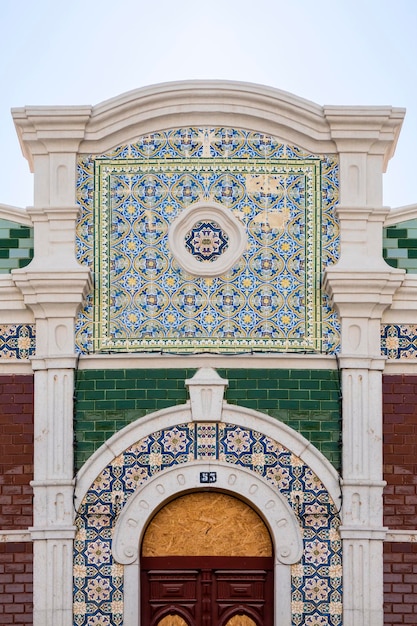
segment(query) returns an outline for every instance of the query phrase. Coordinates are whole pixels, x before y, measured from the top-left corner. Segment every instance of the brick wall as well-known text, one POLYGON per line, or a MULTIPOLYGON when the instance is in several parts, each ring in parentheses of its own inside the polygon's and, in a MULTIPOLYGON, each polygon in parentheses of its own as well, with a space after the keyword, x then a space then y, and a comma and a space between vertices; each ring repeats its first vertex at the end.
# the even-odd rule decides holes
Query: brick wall
POLYGON ((406 624, 417 626, 417 544, 413 543, 384 543, 384 624, 388 626, 398 626, 406 624))
MULTIPOLYGON (((225 395, 228 402, 261 411, 280 420, 302 434, 318 448, 338 469, 340 462, 340 426, 339 383, 337 371, 329 370, 218 369, 219 375, 230 382, 225 395)), ((133 370, 86 370, 77 372, 76 395, 76 463, 78 469, 95 450, 117 431, 145 414, 171 406, 185 403, 188 396, 184 381, 194 375, 196 370, 175 369, 133 370)))
POLYGON ((32 523, 32 489, 29 484, 33 477, 33 375, 0 375, 0 525, 1 530, 16 529, 27 529, 32 523))
MULTIPOLYGON (((33 375, 0 375, 0 530, 25 530, 33 524, 32 505, 32 489, 29 483, 33 476, 33 375)), ((32 545, 29 541, 21 543, 0 543, 0 622, 1 626, 10 624, 24 626, 32 625, 32 545)))
POLYGON ((32 543, 0 543, 0 622, 1 626, 5 626, 9 624, 23 626, 28 626, 33 623, 32 610, 32 543))
POLYGON ((384 478, 387 482, 384 492, 384 524, 393 529, 410 530, 417 530, 417 376, 398 375, 394 376, 385 376, 383 380, 384 434, 384 478))
MULTIPOLYGON (((384 492, 384 524, 393 530, 417 530, 417 375, 396 375, 383 377, 383 401, 384 423, 383 428, 384 478, 387 482, 384 492)), ((417 544, 401 542, 394 543, 386 542, 384 546, 384 624, 391 626, 407 624, 417 625, 417 544)))

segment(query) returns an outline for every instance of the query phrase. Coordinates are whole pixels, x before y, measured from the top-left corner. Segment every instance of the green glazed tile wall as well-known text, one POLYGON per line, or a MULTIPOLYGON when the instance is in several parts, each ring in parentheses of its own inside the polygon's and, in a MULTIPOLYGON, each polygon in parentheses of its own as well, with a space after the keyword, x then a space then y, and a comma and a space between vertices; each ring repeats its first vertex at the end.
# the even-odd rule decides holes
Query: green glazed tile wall
MULTIPOLYGON (((341 426, 338 371, 321 370, 218 369, 219 375, 230 382, 225 395, 228 402, 257 410, 276 418, 302 434, 310 441, 339 469, 341 456, 340 451, 341 426)), ((183 382, 195 374, 196 369, 156 369, 152 370, 86 370, 77 372, 75 424, 76 446, 75 455, 76 469, 80 468, 90 455, 115 433, 131 422, 149 413, 171 406, 185 403, 189 396, 183 382)))
POLYGON ((29 263, 33 257, 33 229, 5 219, 0 219, 0 274, 10 273, 11 270, 23 267, 29 263))
POLYGON ((383 255, 386 262, 393 267, 403 269, 410 273, 417 273, 417 219, 412 219, 384 229, 383 246, 383 255))

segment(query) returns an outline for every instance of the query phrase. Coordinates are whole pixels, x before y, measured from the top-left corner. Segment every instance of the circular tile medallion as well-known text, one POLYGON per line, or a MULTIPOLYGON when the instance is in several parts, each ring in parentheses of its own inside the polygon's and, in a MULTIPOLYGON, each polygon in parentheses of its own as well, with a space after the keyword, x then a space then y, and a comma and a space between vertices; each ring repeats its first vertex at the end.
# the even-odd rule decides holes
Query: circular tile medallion
POLYGON ((196 276, 215 277, 224 274, 238 262, 246 248, 247 238, 245 227, 233 213, 221 205, 214 202, 199 202, 184 210, 172 223, 169 229, 168 240, 172 254, 182 268, 189 273, 196 276))

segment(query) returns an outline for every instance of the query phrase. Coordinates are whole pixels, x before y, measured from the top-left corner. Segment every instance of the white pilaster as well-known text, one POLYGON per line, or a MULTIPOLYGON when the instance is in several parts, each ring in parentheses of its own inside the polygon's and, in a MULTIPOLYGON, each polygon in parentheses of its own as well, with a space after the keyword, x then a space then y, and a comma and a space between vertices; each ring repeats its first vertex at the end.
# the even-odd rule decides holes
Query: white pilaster
POLYGON ((36 355, 32 360, 34 375, 34 479, 32 483, 34 494, 34 520, 31 534, 34 545, 34 626, 72 626, 72 559, 75 530, 74 524, 73 413, 74 374, 76 359, 74 352, 74 325, 77 312, 86 294, 91 288, 90 270, 77 264, 75 256, 75 226, 79 211, 75 198, 76 182, 76 155, 79 143, 83 136, 90 108, 61 108, 57 110, 30 108, 14 110, 14 117, 24 152, 35 174, 34 206, 28 208, 34 227, 34 259, 28 266, 12 273, 14 283, 22 293, 25 305, 33 311, 36 324, 36 355))
POLYGON ((383 618, 382 543, 386 533, 383 527, 382 494, 385 483, 382 479, 382 409, 381 405, 382 383, 381 360, 374 361, 363 359, 342 359, 343 417, 343 500, 341 535, 343 542, 344 586, 344 626, 382 626, 383 618))
POLYGON ((382 499, 384 484, 382 470, 382 374, 384 362, 380 355, 380 327, 383 311, 391 304, 393 295, 402 282, 405 273, 388 267, 382 259, 382 227, 386 209, 369 205, 369 200, 378 199, 378 179, 382 178, 382 157, 379 175, 375 167, 377 160, 374 156, 370 164, 366 154, 349 154, 342 162, 341 183, 347 203, 338 208, 341 233, 341 256, 339 262, 325 271, 324 285, 339 313, 341 321, 341 350, 340 364, 342 371, 343 453, 343 502, 341 535, 343 540, 344 578, 344 626, 383 626, 383 543, 384 537, 382 499), (367 167, 371 170, 370 180, 365 179, 367 167))
POLYGON ((324 278, 324 286, 339 313, 341 322, 341 348, 343 436, 343 497, 341 534, 343 542, 344 594, 343 626, 383 626, 383 541, 386 533, 383 527, 382 404, 382 374, 384 362, 380 355, 380 326, 383 312, 391 303, 394 294, 403 281, 404 273, 389 267, 382 258, 382 227, 389 209, 382 206, 382 176, 395 147, 404 112, 386 107, 375 108, 370 116, 364 116, 362 107, 353 107, 348 111, 333 107, 325 107, 325 114, 330 126, 330 133, 338 149, 340 158, 340 204, 337 209, 340 226, 340 261, 334 266, 327 268, 324 278))

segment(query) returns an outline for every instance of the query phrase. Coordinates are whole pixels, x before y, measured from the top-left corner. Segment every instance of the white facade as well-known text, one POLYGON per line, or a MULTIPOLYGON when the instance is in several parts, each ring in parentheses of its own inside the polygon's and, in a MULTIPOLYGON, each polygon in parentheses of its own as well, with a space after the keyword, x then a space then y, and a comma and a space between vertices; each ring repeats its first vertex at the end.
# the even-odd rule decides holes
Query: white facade
MULTIPOLYGON (((34 525, 28 532, 34 544, 34 626, 70 626, 73 622, 73 591, 74 493, 76 509, 99 473, 128 447, 157 430, 191 422, 224 423, 257 430, 286 447, 314 471, 341 510, 340 534, 343 542, 343 622, 344 626, 383 626, 383 544, 388 529, 383 526, 382 421, 382 372, 417 373, 416 362, 388 362, 381 354, 381 323, 415 324, 417 277, 388 266, 382 258, 382 233, 393 212, 382 204, 382 178, 395 149, 405 110, 388 107, 319 106, 283 92, 250 84, 200 81, 167 84, 141 89, 92 107, 28 107, 12 110, 18 136, 35 179, 34 203, 23 216, 12 208, 7 215, 34 226, 35 254, 31 264, 0 278, 2 323, 34 323, 36 327, 36 355, 28 361, 0 362, 0 372, 35 373, 34 525), (335 355, 288 350, 240 355, 202 353, 183 355, 135 352, 76 354, 74 340, 76 318, 83 301, 95 287, 91 270, 75 260, 76 224, 80 209, 76 199, 76 169, 78 154, 99 155, 155 132, 184 127, 231 127, 266 134, 316 155, 336 154, 339 162, 339 202, 335 210, 340 227, 340 254, 338 262, 325 268, 322 285, 339 317, 341 338, 338 359, 342 375, 343 411, 342 477, 309 441, 280 422, 261 413, 224 402, 224 386, 209 369, 199 370, 208 378, 189 380, 191 402, 146 416, 116 434, 89 459, 74 480, 73 437, 74 370, 175 368, 336 369, 335 355), (207 392, 214 399, 207 411, 207 392)), ((113 556, 125 569, 124 626, 138 626, 139 544, 144 528, 155 510, 177 494, 199 488, 197 472, 215 468, 218 476, 217 489, 239 496, 263 514, 273 539, 276 563, 276 626, 292 625, 291 592, 291 566, 299 561, 302 542, 297 519, 286 500, 254 472, 219 461, 198 460, 164 470, 126 503, 114 530, 113 556)), ((216 221, 228 223, 225 209, 219 208, 216 221)), ((241 226, 236 219, 237 238, 241 226)))

